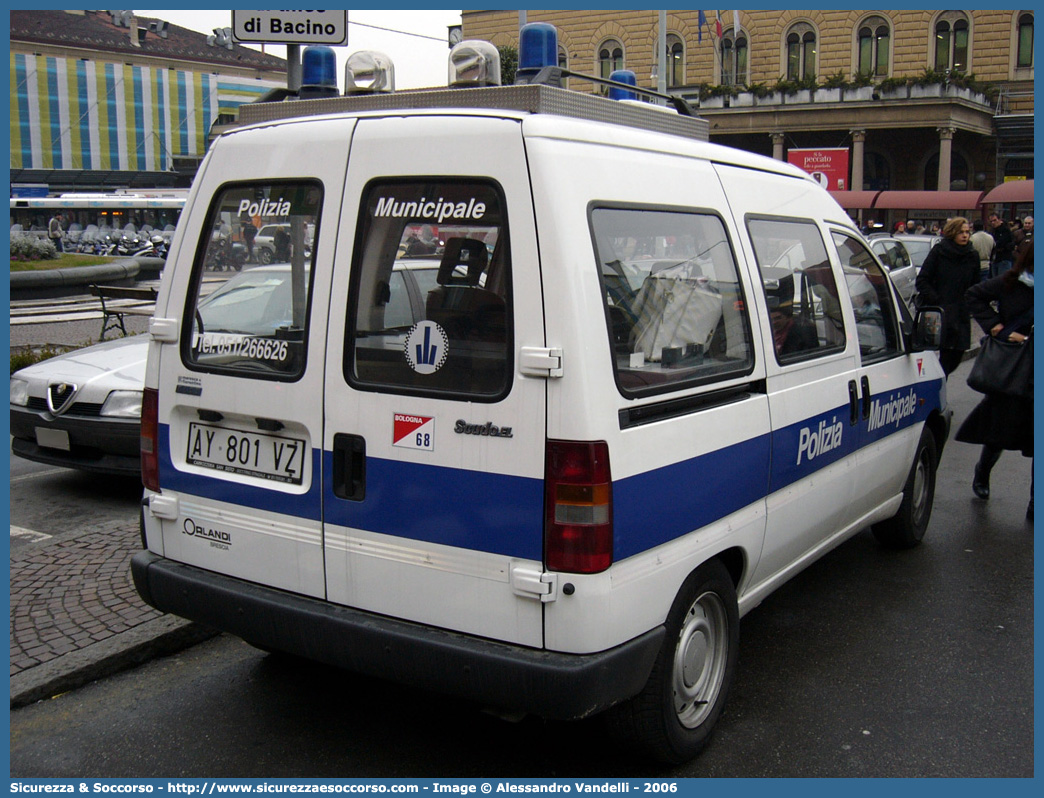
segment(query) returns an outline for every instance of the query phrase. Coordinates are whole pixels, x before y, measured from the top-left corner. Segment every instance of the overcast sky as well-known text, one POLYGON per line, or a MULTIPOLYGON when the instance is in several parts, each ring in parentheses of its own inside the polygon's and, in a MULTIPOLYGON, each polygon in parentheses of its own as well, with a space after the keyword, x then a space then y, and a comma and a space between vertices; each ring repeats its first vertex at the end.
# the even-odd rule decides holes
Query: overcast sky
MULTIPOLYGON (((447 41, 447 26, 460 24, 460 11, 415 10, 353 10, 348 12, 348 45, 334 47, 338 64, 338 85, 343 91, 344 81, 343 67, 347 56, 359 50, 378 50, 389 56, 395 64, 396 89, 418 88, 445 85, 447 81, 447 60, 449 52, 447 41)), ((214 28, 232 27, 231 10, 218 11, 196 10, 134 10, 135 15, 162 19, 179 26, 206 34, 212 33, 214 28)), ((285 58, 285 47, 278 45, 265 45, 265 51, 285 58)), ((261 45, 244 43, 245 46, 261 49, 261 45)))

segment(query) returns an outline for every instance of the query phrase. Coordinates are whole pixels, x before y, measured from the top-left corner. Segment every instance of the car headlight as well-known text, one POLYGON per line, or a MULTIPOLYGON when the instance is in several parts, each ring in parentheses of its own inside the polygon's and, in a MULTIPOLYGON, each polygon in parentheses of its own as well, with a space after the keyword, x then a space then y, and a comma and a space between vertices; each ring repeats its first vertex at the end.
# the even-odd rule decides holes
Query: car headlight
POLYGON ((142 399, 142 391, 114 391, 109 394, 100 411, 100 416, 127 418, 141 418, 142 399))
POLYGON ((20 379, 10 379, 10 404, 18 406, 27 406, 29 397, 28 392, 29 385, 27 381, 20 379))

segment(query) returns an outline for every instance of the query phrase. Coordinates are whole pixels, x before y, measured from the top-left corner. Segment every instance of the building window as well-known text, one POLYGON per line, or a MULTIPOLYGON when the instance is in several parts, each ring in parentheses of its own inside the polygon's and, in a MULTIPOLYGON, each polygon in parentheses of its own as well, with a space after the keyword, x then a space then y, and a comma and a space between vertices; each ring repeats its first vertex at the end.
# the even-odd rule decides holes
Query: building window
POLYGON ((672 88, 684 85, 685 81, 684 73, 684 45, 680 37, 670 33, 666 38, 666 84, 668 88, 672 88))
MULTIPOLYGON (((950 177, 949 190, 967 190, 970 186, 970 171, 968 161, 959 153, 954 150, 951 155, 950 177)), ((939 152, 935 152, 929 159, 925 166, 924 173, 924 190, 932 191, 938 189, 939 165, 939 152)))
POLYGON ((624 69, 624 56, 622 44, 615 40, 611 39, 604 42, 598 49, 599 76, 608 80, 613 71, 624 69))
POLYGON ((1030 68, 1034 67, 1033 58, 1034 14, 1027 12, 1020 14, 1018 20, 1017 59, 1016 68, 1030 68))
POLYGON ((734 29, 730 28, 723 33, 720 44, 721 52, 721 85, 742 85, 747 82, 748 44, 746 33, 741 29, 737 34, 734 29))
POLYGON ((886 77, 889 73, 890 30, 888 22, 882 17, 875 16, 868 19, 858 28, 858 73, 865 75, 871 75, 875 77, 886 77))
POLYGON ((816 65, 817 47, 816 32, 808 23, 799 23, 791 28, 787 35, 786 46, 787 79, 792 80, 802 80, 816 77, 817 73, 816 65))
POLYGON ((970 27, 967 17, 961 12, 948 11, 938 19, 935 25, 935 69, 940 70, 954 70, 964 72, 969 71, 970 27))

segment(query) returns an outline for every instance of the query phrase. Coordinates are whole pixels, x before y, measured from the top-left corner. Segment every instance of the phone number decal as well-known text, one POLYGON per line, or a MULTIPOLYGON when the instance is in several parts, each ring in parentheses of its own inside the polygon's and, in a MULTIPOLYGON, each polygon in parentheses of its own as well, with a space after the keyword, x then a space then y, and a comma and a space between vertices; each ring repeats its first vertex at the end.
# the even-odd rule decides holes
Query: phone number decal
POLYGON ((288 342, 284 340, 274 340, 269 338, 207 333, 199 340, 196 349, 199 355, 230 355, 248 359, 271 360, 283 362, 289 357, 289 349, 288 342))

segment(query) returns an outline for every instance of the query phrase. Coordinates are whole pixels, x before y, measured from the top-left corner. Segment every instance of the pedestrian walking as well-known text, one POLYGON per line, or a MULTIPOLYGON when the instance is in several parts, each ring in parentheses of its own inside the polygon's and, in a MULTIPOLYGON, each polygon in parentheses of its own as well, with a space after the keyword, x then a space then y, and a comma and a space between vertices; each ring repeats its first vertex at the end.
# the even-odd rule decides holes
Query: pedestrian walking
POLYGON ((64 234, 64 218, 62 213, 58 212, 50 219, 48 227, 48 236, 56 248, 59 253, 64 253, 64 248, 63 240, 64 234))
POLYGON ((1032 216, 1026 216, 1023 220, 1021 228, 1015 232, 1014 236, 1015 244, 1015 255, 1017 260, 1018 256, 1032 239, 1034 223, 1032 216))
MULTIPOLYGON (((975 467, 972 484, 973 491, 978 498, 988 501, 990 494, 990 477, 992 470, 1005 450, 1020 451, 1024 456, 1033 457, 1033 398, 988 392, 957 431, 956 441, 982 445, 980 457, 975 467)), ((972 286, 967 293, 968 305, 973 316, 986 334, 999 339, 1024 344, 1032 336, 1034 303, 1033 280, 1033 250, 1032 239, 1012 268, 1000 276, 972 286)), ((1030 498, 1026 516, 1031 521, 1033 514, 1033 480, 1031 475, 1030 498)))
POLYGON ((967 289, 980 281, 980 263, 978 253, 970 243, 971 227, 965 217, 954 217, 948 221, 942 231, 943 239, 930 250, 917 276, 915 285, 918 293, 920 306, 937 306, 943 309, 943 326, 940 353, 940 362, 947 376, 959 365, 969 345, 971 332, 970 316, 965 297, 967 289))
POLYGON ((995 244, 991 266, 990 277, 998 277, 1010 268, 1013 262, 1015 241, 1012 231, 1006 223, 1001 219, 997 213, 992 213, 988 218, 991 233, 995 240, 995 244))
POLYGON ((988 279, 992 254, 995 247, 995 241, 992 235, 985 230, 985 226, 981 219, 975 219, 972 224, 973 231, 970 240, 971 244, 975 248, 979 255, 980 263, 980 273, 981 279, 988 279))

